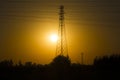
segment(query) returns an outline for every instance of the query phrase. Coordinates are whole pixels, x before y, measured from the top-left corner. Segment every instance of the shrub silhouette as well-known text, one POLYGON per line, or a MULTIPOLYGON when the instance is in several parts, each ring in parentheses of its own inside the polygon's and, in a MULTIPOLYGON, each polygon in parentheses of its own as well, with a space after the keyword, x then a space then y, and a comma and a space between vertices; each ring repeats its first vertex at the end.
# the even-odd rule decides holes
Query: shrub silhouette
POLYGON ((71 65, 71 61, 69 57, 67 56, 68 57, 61 55, 57 55, 59 56, 56 56, 50 64, 52 68, 53 73, 54 75, 52 76, 55 76, 55 80, 65 80, 69 79, 69 70, 71 65))
POLYGON ((70 58, 68 56, 66 57, 62 55, 57 55, 59 56, 55 57, 51 63, 52 66, 59 67, 65 67, 70 66, 71 62, 70 58))

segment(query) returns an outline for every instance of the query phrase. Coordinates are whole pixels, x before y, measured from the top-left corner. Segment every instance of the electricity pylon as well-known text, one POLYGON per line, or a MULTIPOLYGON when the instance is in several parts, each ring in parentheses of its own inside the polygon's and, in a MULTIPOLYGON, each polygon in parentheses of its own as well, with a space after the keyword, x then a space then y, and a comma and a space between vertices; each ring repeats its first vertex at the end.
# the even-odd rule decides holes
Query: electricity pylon
POLYGON ((64 56, 62 55, 66 56, 64 55, 68 56, 68 52, 67 43, 66 36, 65 23, 65 19, 64 14, 65 14, 64 10, 64 6, 62 4, 59 9, 60 9, 59 16, 59 25, 58 34, 58 38, 56 48, 56 57, 57 55, 61 55, 64 56))

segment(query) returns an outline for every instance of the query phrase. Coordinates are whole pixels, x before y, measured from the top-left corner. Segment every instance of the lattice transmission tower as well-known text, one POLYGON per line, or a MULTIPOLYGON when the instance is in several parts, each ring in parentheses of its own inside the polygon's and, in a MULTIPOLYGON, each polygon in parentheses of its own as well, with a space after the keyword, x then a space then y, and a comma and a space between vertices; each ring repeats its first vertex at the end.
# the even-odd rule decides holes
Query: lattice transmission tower
POLYGON ((59 13, 59 22, 58 35, 58 39, 56 47, 56 57, 57 55, 68 56, 68 52, 67 43, 66 36, 65 23, 65 18, 64 14, 65 14, 64 10, 64 6, 62 4, 59 9, 60 10, 59 13))

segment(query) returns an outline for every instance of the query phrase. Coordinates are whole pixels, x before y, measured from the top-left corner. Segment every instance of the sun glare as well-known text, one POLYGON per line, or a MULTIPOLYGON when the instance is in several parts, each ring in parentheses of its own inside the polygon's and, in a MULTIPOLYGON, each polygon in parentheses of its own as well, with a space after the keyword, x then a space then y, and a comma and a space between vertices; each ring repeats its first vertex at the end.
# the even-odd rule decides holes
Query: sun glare
POLYGON ((55 34, 52 34, 50 37, 51 41, 53 42, 57 42, 58 38, 59 37, 55 34))

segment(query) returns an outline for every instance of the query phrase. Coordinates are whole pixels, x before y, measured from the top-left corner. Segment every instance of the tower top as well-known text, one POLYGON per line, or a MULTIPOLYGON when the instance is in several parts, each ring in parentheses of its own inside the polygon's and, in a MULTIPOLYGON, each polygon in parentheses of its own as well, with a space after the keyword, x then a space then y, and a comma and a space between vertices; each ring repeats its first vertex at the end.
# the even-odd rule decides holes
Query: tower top
POLYGON ((62 5, 61 4, 60 9, 64 9, 64 6, 62 5))

